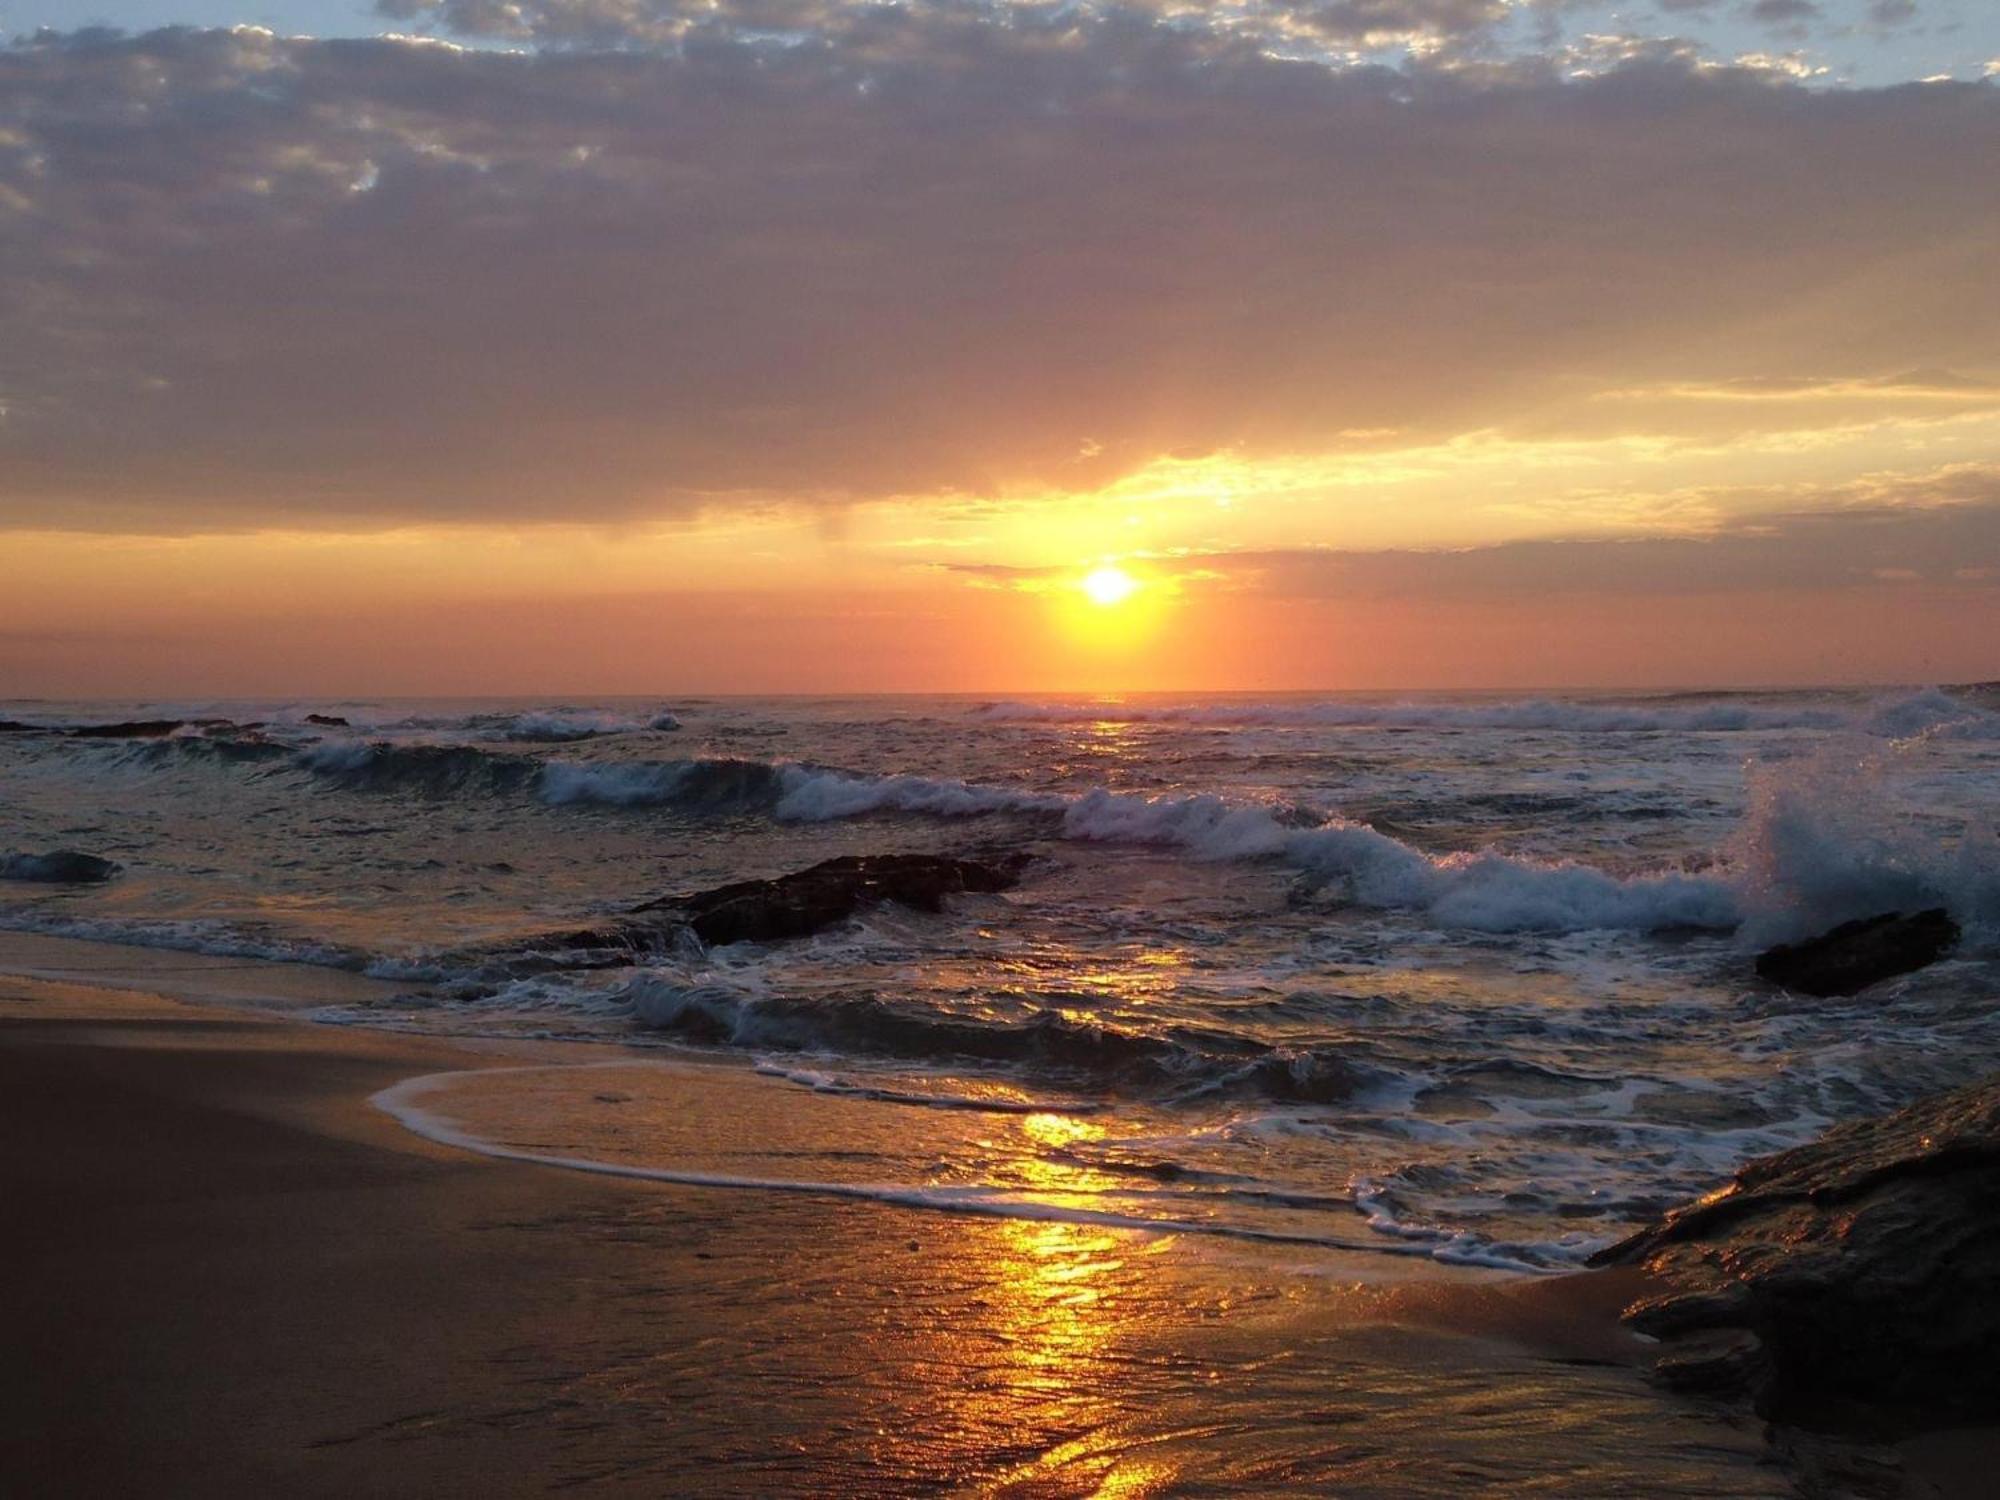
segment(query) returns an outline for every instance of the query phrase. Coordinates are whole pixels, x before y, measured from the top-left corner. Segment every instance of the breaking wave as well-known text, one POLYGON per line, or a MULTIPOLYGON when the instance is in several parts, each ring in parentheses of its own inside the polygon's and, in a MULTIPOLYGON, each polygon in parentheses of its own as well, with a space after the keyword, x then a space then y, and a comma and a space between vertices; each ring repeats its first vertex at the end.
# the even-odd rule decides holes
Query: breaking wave
POLYGON ((349 790, 383 791, 396 790, 437 797, 468 791, 517 792, 533 785, 542 774, 542 763, 531 756, 490 752, 466 745, 404 744, 344 740, 323 742, 298 752, 295 763, 334 784, 349 790))
POLYGON ((652 763, 594 765, 551 761, 542 770, 539 785, 540 799, 551 805, 591 804, 618 807, 670 806, 692 810, 725 811, 768 811, 778 806, 787 769, 770 762, 728 758, 652 763))
POLYGON ((1319 818, 1294 807, 1233 801, 1211 794, 1057 793, 908 775, 874 776, 743 758, 585 765, 463 746, 397 745, 327 743, 299 753, 300 762, 343 787, 443 795, 468 789, 532 793, 551 806, 665 807, 688 812, 755 813, 806 823, 895 815, 956 819, 1012 815, 1033 819, 1036 831, 1071 841, 1173 850, 1204 861, 1269 860, 1286 864, 1324 893, 1361 907, 1415 912, 1442 928, 1487 932, 1732 930, 1747 922, 1758 939, 1889 909, 1944 905, 1966 924, 2000 921, 2000 858, 1989 830, 1945 840, 1935 830, 1882 821, 1877 793, 1819 786, 1812 771, 1787 768, 1762 782, 1744 827, 1712 868, 1617 874, 1582 863, 1547 863, 1508 854, 1428 853, 1363 822, 1319 818))
POLYGON ((1677 874, 1620 878, 1584 865, 1546 865, 1506 856, 1429 855, 1367 826, 1338 820, 1301 828, 1295 809, 1231 802, 1211 794, 1148 796, 1097 789, 1071 797, 904 776, 876 779, 793 771, 777 816, 816 821, 893 811, 942 816, 975 816, 1007 812, 1052 815, 1060 836, 1069 840, 1173 849, 1206 860, 1278 858, 1359 905, 1422 911, 1444 926, 1496 932, 1687 928, 1730 930, 1742 919, 1733 888, 1715 877, 1677 874))
MULTIPOLYGON (((1859 915, 1942 906, 1968 927, 2000 926, 2000 851, 1991 827, 1946 828, 1886 809, 1879 787, 1830 784, 1825 755, 1799 757, 1755 778, 1749 814, 1731 842, 1692 867, 1617 870, 1496 853, 1427 852, 1380 826, 1276 803, 1248 802, 1205 793, 1062 792, 913 775, 869 775, 791 762, 728 758, 591 763, 479 745, 328 739, 299 749, 232 725, 229 733, 180 734, 125 745, 118 754, 144 763, 190 757, 249 763, 284 761, 342 789, 440 798, 462 794, 532 796, 551 807, 661 808, 696 814, 759 815, 797 824, 884 817, 1020 819, 1028 836, 1166 850, 1204 861, 1264 860, 1289 866, 1311 891, 1355 906, 1411 913, 1440 929, 1494 933, 1743 929, 1746 938, 1769 942, 1859 915)), ((1933 690, 1874 705, 1859 722, 1884 739, 1976 737, 1988 733, 2000 717, 1933 690)), ((1490 710, 1441 704, 1422 711, 1463 715, 1490 710)), ((1351 705, 1312 705, 1308 711, 1354 711, 1351 705)), ((1654 712, 1689 712, 1671 703, 1654 712)))
POLYGON ((717 984, 683 985, 648 976, 634 981, 621 992, 639 1023, 690 1042, 784 1052, 836 1052, 847 1056, 935 1063, 955 1060, 1026 1071, 1096 1090, 1175 1098, 1246 1097, 1285 1103, 1336 1104, 1348 1101, 1379 1078, 1374 1070, 1328 1051, 1281 1049, 1232 1032, 1182 1026, 1156 1034, 1129 1031, 1044 1010, 1016 1023, 990 1023, 893 1003, 871 994, 810 998, 748 994, 717 984))

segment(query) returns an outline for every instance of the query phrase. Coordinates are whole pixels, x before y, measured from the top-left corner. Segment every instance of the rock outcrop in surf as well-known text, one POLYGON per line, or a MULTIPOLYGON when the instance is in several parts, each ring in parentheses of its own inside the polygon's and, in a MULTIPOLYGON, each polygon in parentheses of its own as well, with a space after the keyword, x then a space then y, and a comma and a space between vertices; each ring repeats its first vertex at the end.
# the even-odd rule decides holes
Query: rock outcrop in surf
POLYGON ((62 849, 39 854, 17 852, 0 855, 0 879, 59 884, 95 884, 110 880, 122 867, 115 861, 76 850, 62 849))
POLYGON ((602 926, 546 934, 510 946, 509 958, 557 957, 564 968, 612 967, 673 950, 692 938, 709 947, 747 941, 772 942, 809 936, 873 906, 889 902, 927 913, 942 913, 948 895, 1001 892, 1016 885, 1029 856, 1014 852, 979 859, 925 854, 843 856, 774 878, 741 881, 697 893, 662 898, 633 907, 628 918, 602 926))
POLYGON ((1820 935, 1797 943, 1773 947, 1760 955, 1755 966, 1759 976, 1792 991, 1819 997, 1848 997, 1882 980, 1929 966, 1957 944, 1961 929, 1944 908, 1936 908, 1909 915, 1893 912, 1845 922, 1820 935))
POLYGON ((1813 1144, 1752 1161, 1725 1188, 1593 1257, 1594 1265, 1643 1265, 1672 1288, 1626 1310, 1632 1326, 1666 1341, 1658 1373, 1679 1388, 1748 1396, 1764 1416, 1806 1427, 1907 1429, 2000 1417, 2000 1387, 1976 1374, 2000 1363, 2000 1073, 1882 1118, 1840 1125, 1813 1144))
POLYGON ((145 739, 164 738, 191 724, 200 727, 223 724, 222 720, 192 721, 177 719, 123 721, 111 723, 75 725, 64 731, 69 737, 85 739, 145 739))
POLYGON ((1016 885, 1027 857, 1014 854, 983 860, 921 854, 843 856, 776 878, 737 882, 690 896, 661 899, 634 909, 639 912, 660 912, 688 928, 709 947, 744 941, 766 942, 810 935, 849 917, 865 907, 890 902, 926 913, 942 913, 947 895, 999 893, 1016 885))

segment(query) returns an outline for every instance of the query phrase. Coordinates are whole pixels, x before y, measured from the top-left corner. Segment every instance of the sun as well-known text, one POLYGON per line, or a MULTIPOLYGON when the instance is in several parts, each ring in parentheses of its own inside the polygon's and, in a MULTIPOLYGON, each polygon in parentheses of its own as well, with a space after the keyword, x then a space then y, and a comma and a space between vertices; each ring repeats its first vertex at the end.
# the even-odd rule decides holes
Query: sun
POLYGON ((1141 586, 1138 580, 1118 566, 1106 564, 1098 567, 1086 574, 1081 581, 1081 588, 1094 604, 1106 608, 1118 605, 1132 596, 1141 586))

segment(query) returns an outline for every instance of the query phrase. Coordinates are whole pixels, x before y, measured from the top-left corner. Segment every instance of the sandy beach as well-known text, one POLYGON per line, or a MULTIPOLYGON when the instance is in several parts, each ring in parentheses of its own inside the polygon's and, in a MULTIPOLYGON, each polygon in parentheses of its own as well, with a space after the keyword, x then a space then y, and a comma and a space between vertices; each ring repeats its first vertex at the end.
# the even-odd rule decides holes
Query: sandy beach
POLYGON ((1068 1495, 1216 1492, 1683 1494, 1786 1493, 1755 1423, 1668 1399, 1644 1384, 1610 1315, 1633 1289, 1605 1278, 1501 1279, 1436 1271, 1384 1283, 1333 1257, 1072 1225, 991 1220, 781 1194, 664 1187, 494 1161, 422 1142, 365 1101, 408 1075, 504 1062, 506 1055, 185 1003, 132 988, 147 971, 157 987, 246 994, 292 982, 271 966, 138 953, 10 938, 13 966, 92 978, 0 980, 0 1105, 13 1146, 0 1166, 11 1219, 0 1286, 11 1351, 0 1375, 7 1429, 0 1485, 11 1493, 130 1494, 945 1493, 1068 1495))

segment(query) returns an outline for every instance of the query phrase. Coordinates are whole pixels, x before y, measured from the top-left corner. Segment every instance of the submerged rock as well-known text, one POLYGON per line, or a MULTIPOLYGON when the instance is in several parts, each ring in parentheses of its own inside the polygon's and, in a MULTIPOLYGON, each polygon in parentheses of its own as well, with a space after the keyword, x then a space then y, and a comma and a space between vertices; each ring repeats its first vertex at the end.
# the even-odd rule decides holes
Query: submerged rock
POLYGON ((847 918, 863 908, 889 901, 923 912, 940 913, 949 894, 1001 892, 1017 884, 1024 859, 1015 855, 992 861, 919 854, 842 856, 778 878, 734 883, 689 896, 669 898, 640 905, 634 912, 667 914, 710 946, 746 941, 768 941, 807 936, 847 918))
POLYGON ((112 860, 73 850, 57 850, 42 854, 12 853, 0 856, 0 879, 69 884, 86 884, 107 881, 122 868, 112 860))
POLYGON ((1758 975, 1795 992, 1824 997, 1851 995, 1883 979, 1920 969, 1936 961, 1956 944, 1961 930, 1946 910, 1939 908, 1908 915, 1894 912, 1843 923, 1822 935, 1793 944, 1775 946, 1759 956, 1756 965, 1758 975))
POLYGON ((350 722, 346 717, 316 713, 307 713, 304 722, 315 725, 335 727, 350 727, 350 722))
POLYGON ((1913 1428, 2000 1417, 2000 1387, 1986 1375, 2000 1363, 2000 1074, 1977 1084, 1929 1099, 1888 1117, 1839 1126, 1811 1145, 1752 1161, 1719 1193, 1681 1210, 1594 1258, 1594 1264, 1642 1265, 1672 1288, 1626 1310, 1633 1327, 1665 1340, 1660 1377, 1681 1388, 1747 1393, 1765 1416, 1806 1426, 1913 1428))
POLYGON ((172 734, 189 722, 181 719, 156 719, 73 726, 66 731, 71 737, 91 739, 98 738, 161 738, 172 734))

